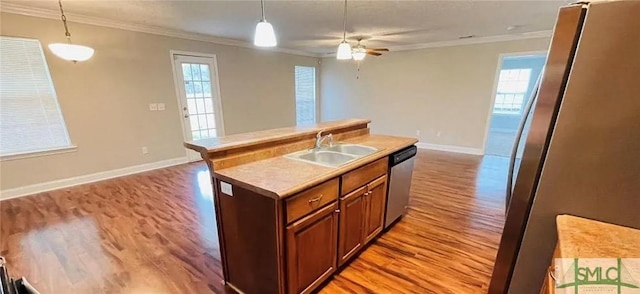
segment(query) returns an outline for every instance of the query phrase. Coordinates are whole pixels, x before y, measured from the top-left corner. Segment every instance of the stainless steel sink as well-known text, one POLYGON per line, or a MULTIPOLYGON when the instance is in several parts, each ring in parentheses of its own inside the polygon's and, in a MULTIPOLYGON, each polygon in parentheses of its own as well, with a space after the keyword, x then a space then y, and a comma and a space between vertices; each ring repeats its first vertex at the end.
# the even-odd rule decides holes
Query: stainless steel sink
POLYGON ((299 159, 331 166, 339 166, 344 164, 357 158, 356 156, 336 152, 328 151, 324 151, 322 150, 316 151, 315 150, 305 154, 301 154, 298 158, 299 159))
POLYGON ((337 152, 354 155, 359 156, 365 156, 376 152, 379 151, 375 148, 367 146, 352 144, 338 144, 333 146, 325 148, 324 150, 334 151, 337 152))
POLYGON ((373 153, 378 150, 375 148, 354 144, 338 144, 336 145, 317 149, 305 150, 285 155, 286 158, 297 160, 319 165, 330 167, 338 167, 365 156, 373 153))

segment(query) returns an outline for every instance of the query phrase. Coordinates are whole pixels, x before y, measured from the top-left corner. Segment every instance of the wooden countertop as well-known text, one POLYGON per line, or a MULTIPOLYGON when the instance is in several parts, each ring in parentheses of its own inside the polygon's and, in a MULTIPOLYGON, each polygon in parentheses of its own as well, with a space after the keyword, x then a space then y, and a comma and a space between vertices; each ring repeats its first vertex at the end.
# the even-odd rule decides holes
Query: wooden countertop
MULTIPOLYGON (((365 135, 340 141, 370 146, 379 149, 376 153, 366 156, 348 164, 335 168, 322 166, 295 160, 280 156, 214 171, 214 176, 226 182, 275 198, 285 198, 303 190, 345 173, 346 172, 386 156, 396 151, 403 149, 416 143, 418 139, 381 135, 365 135)), ((343 121, 340 126, 345 126, 343 121)))
POLYGON ((371 120, 365 119, 347 119, 345 120, 334 121, 302 126, 298 126, 267 130, 233 135, 222 137, 211 138, 186 142, 184 143, 185 147, 198 151, 200 153, 209 153, 222 151, 254 145, 268 143, 308 135, 314 135, 320 131, 326 132, 330 132, 336 129, 371 123, 371 120))
POLYGON ((556 218, 558 237, 558 243, 559 257, 566 258, 640 258, 640 230, 587 219, 568 215, 560 215, 556 218))

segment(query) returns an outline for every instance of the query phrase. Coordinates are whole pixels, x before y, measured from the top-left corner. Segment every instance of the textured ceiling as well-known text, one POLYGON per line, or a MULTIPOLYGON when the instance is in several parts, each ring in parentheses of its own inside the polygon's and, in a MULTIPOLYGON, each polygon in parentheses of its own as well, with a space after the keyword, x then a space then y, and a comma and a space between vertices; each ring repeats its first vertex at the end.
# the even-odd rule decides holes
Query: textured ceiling
MULTIPOLYGON (((446 1, 349 1, 347 36, 353 39, 362 36, 370 39, 363 43, 370 47, 389 46, 393 48, 435 42, 456 40, 463 36, 488 37, 551 30, 559 7, 570 2, 545 0, 531 1, 471 1, 450 0, 446 1)), ((128 23, 147 25, 243 41, 251 42, 256 22, 260 19, 260 1, 152 1, 130 0, 124 1, 64 0, 63 4, 71 22, 73 15, 96 17, 128 23)), ((266 0, 267 19, 274 25, 279 43, 279 47, 320 54, 333 53, 342 37, 343 1, 278 1, 266 0)), ((2 0, 2 3, 10 3, 31 8, 57 10, 57 0, 26 1, 22 0, 2 0)))

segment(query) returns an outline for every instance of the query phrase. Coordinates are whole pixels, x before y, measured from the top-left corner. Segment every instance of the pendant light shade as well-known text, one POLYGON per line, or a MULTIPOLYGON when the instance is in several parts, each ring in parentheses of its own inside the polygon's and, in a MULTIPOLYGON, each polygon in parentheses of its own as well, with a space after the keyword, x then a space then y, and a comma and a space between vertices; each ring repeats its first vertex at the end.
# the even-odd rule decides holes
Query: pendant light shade
POLYGON ((257 24, 255 32, 254 41, 254 45, 260 47, 273 47, 277 46, 277 42, 275 34, 273 27, 270 23, 265 20, 262 20, 257 24))
POLYGON ((254 38, 254 45, 260 47, 273 47, 277 46, 277 41, 273 27, 270 23, 266 21, 264 4, 264 0, 261 0, 261 4, 262 18, 260 22, 256 26, 254 38))
POLYGON ((352 49, 350 44, 345 41, 344 41, 342 42, 341 42, 338 48, 337 55, 336 55, 338 60, 347 60, 352 58, 352 49))
POLYGON ((67 43, 55 43, 47 45, 53 54, 65 60, 76 62, 81 61, 85 61, 91 58, 94 53, 94 49, 86 46, 73 44, 71 41, 71 35, 68 28, 66 16, 65 16, 62 5, 61 0, 58 1, 61 14, 61 19, 63 23, 65 30, 65 35, 67 39, 67 43))
POLYGON ((70 61, 76 62, 81 61, 85 61, 91 58, 94 53, 94 49, 86 46, 64 43, 55 43, 47 45, 53 54, 65 60, 70 61))

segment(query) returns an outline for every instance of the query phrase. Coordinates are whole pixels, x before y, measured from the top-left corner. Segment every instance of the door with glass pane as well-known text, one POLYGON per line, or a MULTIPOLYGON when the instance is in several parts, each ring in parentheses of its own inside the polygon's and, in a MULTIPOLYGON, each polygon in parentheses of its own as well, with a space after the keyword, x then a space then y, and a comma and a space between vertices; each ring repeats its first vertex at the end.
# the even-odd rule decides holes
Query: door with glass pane
MULTIPOLYGON (((174 55, 174 72, 179 92, 180 107, 181 115, 184 121, 183 126, 184 139, 187 141, 204 139, 216 137, 223 135, 222 113, 221 103, 218 89, 216 64, 215 57, 201 57, 181 55, 174 55)), ((195 161, 201 159, 199 154, 192 151, 188 151, 188 156, 190 161, 195 161)))

